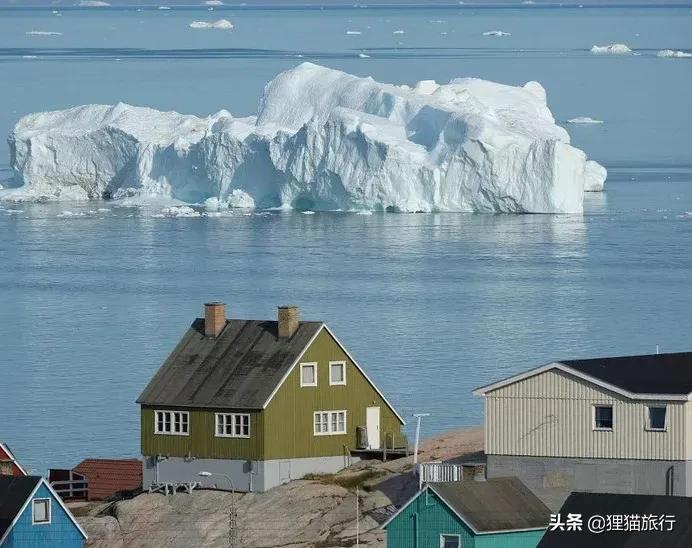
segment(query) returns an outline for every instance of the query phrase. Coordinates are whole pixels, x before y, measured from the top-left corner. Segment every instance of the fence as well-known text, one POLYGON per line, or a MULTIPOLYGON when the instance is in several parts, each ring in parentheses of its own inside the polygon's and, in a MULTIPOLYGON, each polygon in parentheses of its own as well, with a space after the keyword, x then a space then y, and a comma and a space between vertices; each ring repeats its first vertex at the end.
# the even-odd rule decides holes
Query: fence
POLYGON ((428 462, 418 464, 419 488, 425 483, 448 482, 457 482, 463 480, 463 466, 460 464, 453 464, 438 462, 428 462))

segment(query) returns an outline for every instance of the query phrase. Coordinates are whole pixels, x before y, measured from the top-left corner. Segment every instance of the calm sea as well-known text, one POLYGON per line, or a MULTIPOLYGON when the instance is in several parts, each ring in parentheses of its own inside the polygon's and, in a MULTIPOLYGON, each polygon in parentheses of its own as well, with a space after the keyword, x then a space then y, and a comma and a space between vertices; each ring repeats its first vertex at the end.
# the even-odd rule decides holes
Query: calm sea
MULTIPOLYGON (((559 121, 585 115, 605 121, 601 126, 567 126, 575 144, 610 168, 607 193, 588 196, 585 216, 527 216, 454 214, 376 215, 273 213, 210 218, 159 219, 146 210, 116 208, 110 203, 0 205, 0 435, 31 469, 72 466, 84 458, 138 455, 138 394, 207 300, 225 300, 231 316, 271 318, 277 304, 298 303, 304 318, 325 320, 405 416, 429 411, 422 430, 427 434, 482 422, 482 402, 470 394, 473 387, 554 359, 651 352, 692 349, 692 173, 691 126, 692 59, 663 59, 655 54, 663 49, 692 51, 692 14, 689 9, 463 9, 221 10, 0 10, 0 133, 6 134, 23 113, 89 103, 126 102, 203 115, 225 108, 238 115, 253 113, 263 85, 275 74, 306 59, 396 84, 473 75, 513 84, 537 79, 547 88, 550 107, 559 121), (614 42, 627 43, 637 55, 596 57, 589 48, 614 42), (190 29, 190 21, 232 20, 233 31, 190 29), (481 35, 491 29, 512 33, 504 38, 481 35)), ((7 147, 0 144, 0 180, 9 177, 7 147)))

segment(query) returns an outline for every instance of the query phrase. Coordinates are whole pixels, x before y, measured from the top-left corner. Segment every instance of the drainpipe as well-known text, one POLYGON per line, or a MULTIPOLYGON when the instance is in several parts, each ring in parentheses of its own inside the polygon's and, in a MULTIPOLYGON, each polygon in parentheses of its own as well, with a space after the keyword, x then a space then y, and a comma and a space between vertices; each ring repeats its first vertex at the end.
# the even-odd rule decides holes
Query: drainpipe
POLYGON ((419 546, 419 533, 418 528, 419 530, 418 523, 418 512, 414 512, 412 518, 413 516, 413 520, 414 526, 413 525, 414 533, 414 547, 412 548, 418 548, 419 546))

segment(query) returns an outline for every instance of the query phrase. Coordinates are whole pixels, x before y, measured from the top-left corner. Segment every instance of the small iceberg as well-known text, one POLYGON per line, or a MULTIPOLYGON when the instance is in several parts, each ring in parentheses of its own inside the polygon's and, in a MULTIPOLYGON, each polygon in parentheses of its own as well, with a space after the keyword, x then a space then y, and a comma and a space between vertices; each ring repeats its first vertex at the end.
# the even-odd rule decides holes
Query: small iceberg
POLYGON ((110 3, 100 0, 81 0, 78 5, 81 7, 109 7, 110 3))
POLYGON ((658 51, 657 55, 658 57, 667 58, 692 58, 692 53, 682 51, 678 51, 669 49, 658 51))
POLYGON ((363 59, 367 58, 371 58, 369 57, 371 56, 364 53, 359 53, 358 56, 359 58, 363 58, 363 59))
POLYGON ((166 217, 180 218, 183 217, 201 217, 201 213, 188 206, 182 205, 180 206, 176 206, 166 207, 161 210, 161 216, 166 217))
POLYGON ((361 35, 362 33, 361 31, 351 30, 347 30, 346 33, 348 35, 361 35))
POLYGON ((574 124, 582 124, 586 125, 591 124, 601 124, 605 123, 602 120, 594 119, 593 118, 584 116, 585 117, 577 117, 567 120, 567 123, 574 124))
POLYGON ((172 9, 168 6, 158 6, 158 9, 161 10, 169 10, 172 9))
POLYGON ((610 54, 619 55, 628 54, 632 53, 632 49, 624 44, 615 43, 604 46, 595 45, 591 48, 590 52, 594 54, 610 54))
POLYGON ((204 5, 211 6, 220 6, 224 5, 224 2, 220 0, 206 0, 204 3, 204 5))
POLYGON ((395 30, 394 29, 393 34, 405 34, 405 31, 403 30, 395 30))
POLYGON ((490 31, 482 32, 483 36, 493 36, 498 37, 511 36, 511 33, 499 30, 492 30, 490 31))
POLYGON ((190 23, 189 27, 195 29, 207 29, 226 30, 230 30, 234 28, 233 23, 226 19, 221 19, 213 22, 199 21, 194 21, 190 23))
POLYGON ((63 34, 62 32, 49 31, 45 31, 31 30, 33 31, 28 31, 25 33, 26 35, 43 36, 59 36, 63 34))

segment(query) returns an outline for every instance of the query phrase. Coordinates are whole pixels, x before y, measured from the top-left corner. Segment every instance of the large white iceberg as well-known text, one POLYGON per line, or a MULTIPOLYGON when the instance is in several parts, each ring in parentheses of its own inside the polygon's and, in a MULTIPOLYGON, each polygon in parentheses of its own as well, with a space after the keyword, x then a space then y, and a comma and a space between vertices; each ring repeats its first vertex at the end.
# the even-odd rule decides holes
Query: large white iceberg
POLYGON ((24 116, 8 138, 16 188, 0 190, 0 199, 85 199, 107 197, 133 203, 164 199, 200 204, 212 197, 229 206, 316 209, 415 211, 534 212, 581 213, 584 191, 603 187, 606 171, 570 144, 568 133, 556 124, 548 108, 544 89, 534 81, 519 88, 471 78, 456 79, 445 85, 426 80, 414 87, 389 85, 308 63, 279 74, 264 90, 257 116, 237 118, 225 110, 205 118, 126 105, 90 105, 24 116))

